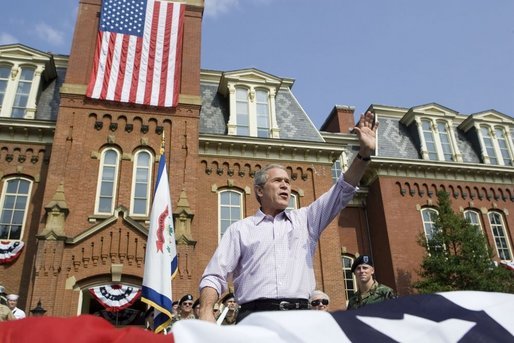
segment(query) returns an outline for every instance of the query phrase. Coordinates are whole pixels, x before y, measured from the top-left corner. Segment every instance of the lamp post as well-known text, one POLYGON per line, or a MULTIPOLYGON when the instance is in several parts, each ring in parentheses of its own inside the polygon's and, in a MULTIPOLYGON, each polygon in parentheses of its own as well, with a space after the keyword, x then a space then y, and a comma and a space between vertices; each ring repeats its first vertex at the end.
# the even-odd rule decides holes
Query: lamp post
POLYGON ((39 300, 36 307, 30 310, 30 311, 34 317, 39 317, 44 316, 44 315, 47 311, 42 307, 41 300, 39 300))

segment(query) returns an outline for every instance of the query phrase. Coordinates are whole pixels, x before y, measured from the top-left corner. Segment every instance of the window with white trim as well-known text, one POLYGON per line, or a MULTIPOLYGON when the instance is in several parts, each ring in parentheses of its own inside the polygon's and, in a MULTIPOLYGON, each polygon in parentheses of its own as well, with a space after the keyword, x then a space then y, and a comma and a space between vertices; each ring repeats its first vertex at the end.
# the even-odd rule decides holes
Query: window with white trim
POLYGON ((289 204, 287 208, 288 209, 295 209, 299 208, 298 200, 298 196, 294 193, 291 193, 290 195, 289 204))
POLYGON ((464 210, 464 215, 465 219, 467 219, 471 225, 481 232, 483 233, 483 230, 481 222, 479 213, 477 211, 471 210, 466 210, 465 212, 464 210))
POLYGON ((454 152, 455 150, 452 141, 451 134, 449 130, 449 123, 441 120, 435 121, 431 119, 421 119, 422 141, 426 150, 424 155, 430 160, 438 161, 450 161, 454 160, 454 152))
POLYGON ((7 85, 9 81, 9 76, 11 71, 11 67, 7 66, 0 66, 0 109, 2 108, 3 104, 3 103, 7 89, 7 85))
POLYGON ((513 165, 513 156, 514 148, 511 140, 508 139, 508 135, 504 128, 498 126, 494 127, 489 125, 481 124, 480 126, 479 135, 482 145, 483 156, 485 163, 496 165, 504 165, 509 166, 513 165))
POLYGON ((153 168, 153 156, 148 150, 139 150, 134 154, 133 175, 132 183, 131 206, 131 215, 138 216, 148 216, 149 214, 151 191, 151 179, 153 168))
POLYGON ((354 261, 354 258, 344 255, 343 254, 342 259, 343 270, 345 289, 345 293, 347 301, 347 304, 351 296, 353 296, 357 290, 356 281, 355 275, 351 272, 351 267, 354 261))
POLYGON ((430 208, 423 208, 421 211, 424 230, 425 236, 427 240, 431 240, 432 239, 436 229, 435 224, 436 220, 438 216, 438 212, 434 209, 430 208))
POLYGON ((331 171, 333 183, 336 183, 340 176, 342 172, 342 168, 341 157, 339 157, 339 158, 335 160, 331 168, 331 171))
POLYGON ((508 238, 506 234, 506 230, 503 217, 499 212, 495 211, 488 212, 489 221, 495 244, 496 249, 498 256, 501 260, 512 260, 512 252, 510 243, 508 238))
POLYGON ((18 178, 15 178, 6 179, 3 184, 2 193, 0 201, 1 206, 0 223, 0 240, 20 240, 23 236, 23 229, 25 224, 29 203, 29 199, 31 192, 32 182, 28 179, 16 177, 18 178))
POLYGON ((113 148, 107 148, 102 152, 99 170, 99 174, 95 207, 95 213, 100 214, 113 214, 115 203, 115 197, 117 188, 120 157, 119 151, 113 148))
POLYGON ((231 120, 229 124, 235 127, 235 131, 234 134, 244 136, 262 137, 265 138, 271 137, 270 95, 269 90, 257 88, 256 89, 239 86, 235 87, 235 102, 236 106, 235 111, 235 120, 231 120))
POLYGON ((20 74, 18 81, 17 88, 13 104, 12 109, 11 117, 16 118, 24 118, 26 113, 27 106, 30 93, 35 72, 35 67, 24 67, 19 74, 20 74))
POLYGON ((231 224, 241 219, 243 215, 243 196, 242 192, 233 190, 222 190, 218 193, 219 215, 219 238, 221 241, 221 238, 231 224))

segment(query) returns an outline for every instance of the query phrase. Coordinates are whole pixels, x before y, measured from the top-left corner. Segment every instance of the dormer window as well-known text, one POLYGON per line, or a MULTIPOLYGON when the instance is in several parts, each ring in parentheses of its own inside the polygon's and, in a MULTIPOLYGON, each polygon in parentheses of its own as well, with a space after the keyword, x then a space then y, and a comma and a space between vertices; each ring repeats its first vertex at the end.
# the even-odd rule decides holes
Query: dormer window
POLYGON ((253 136, 267 138, 271 136, 270 123, 270 110, 269 91, 261 89, 251 89, 244 87, 236 87, 235 93, 236 95, 236 119, 235 117, 236 134, 243 136, 253 136))
POLYGON ((509 145, 509 141, 506 137, 505 130, 501 127, 493 127, 489 125, 481 124, 480 129, 481 141, 483 145, 483 150, 484 160, 494 165, 512 165, 512 155, 511 153, 512 149, 509 145))
POLYGON ((419 144, 420 156, 425 160, 437 161, 462 162, 462 155, 459 149, 455 135, 455 131, 453 128, 453 121, 457 118, 458 113, 452 110, 434 103, 412 108, 404 115, 400 122, 410 129, 413 135, 418 135, 414 138, 419 144))
POLYGON ((279 138, 279 130, 276 117, 275 98, 277 93, 282 86, 286 87, 289 81, 278 78, 255 69, 245 69, 236 71, 223 73, 219 85, 219 92, 229 100, 229 118, 227 124, 227 134, 231 135, 267 138, 279 138))
POLYGON ((428 157, 429 160, 452 161, 454 160, 453 146, 452 146, 449 134, 448 123, 441 120, 435 121, 431 119, 421 119, 422 143, 424 143, 426 153, 422 154, 428 157))
POLYGON ((24 118, 26 111, 27 107, 35 71, 35 67, 26 67, 21 70, 13 105, 11 117, 16 118, 24 118))
POLYGON ((0 47, 0 117, 5 118, 28 119, 36 119, 37 101, 41 91, 57 77, 57 72, 55 61, 49 53, 45 53, 17 44, 5 45, 0 47))

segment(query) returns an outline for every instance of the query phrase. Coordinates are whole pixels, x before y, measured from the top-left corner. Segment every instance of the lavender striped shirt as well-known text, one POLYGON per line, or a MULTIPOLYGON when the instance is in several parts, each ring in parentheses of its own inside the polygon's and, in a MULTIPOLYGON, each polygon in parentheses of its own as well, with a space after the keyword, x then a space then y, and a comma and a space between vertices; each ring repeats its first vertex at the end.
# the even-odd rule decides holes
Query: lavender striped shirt
POLYGON ((236 299, 241 304, 261 298, 308 298, 315 287, 315 280, 313 268, 313 258, 318 240, 322 232, 353 197, 357 189, 344 181, 342 175, 336 184, 327 192, 308 206, 300 209, 283 212, 274 217, 268 216, 259 210, 255 215, 236 222, 229 226, 212 258, 206 268, 200 282, 200 290, 205 287, 213 287, 220 295, 227 291, 227 280, 232 274, 236 299))

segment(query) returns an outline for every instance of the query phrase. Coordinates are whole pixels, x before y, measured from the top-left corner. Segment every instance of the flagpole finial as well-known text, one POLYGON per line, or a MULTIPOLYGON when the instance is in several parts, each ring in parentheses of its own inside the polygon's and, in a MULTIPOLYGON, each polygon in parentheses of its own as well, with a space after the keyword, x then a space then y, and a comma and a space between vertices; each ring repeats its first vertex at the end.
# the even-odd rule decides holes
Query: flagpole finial
POLYGON ((163 130, 161 140, 160 155, 163 155, 165 150, 165 134, 163 130))

